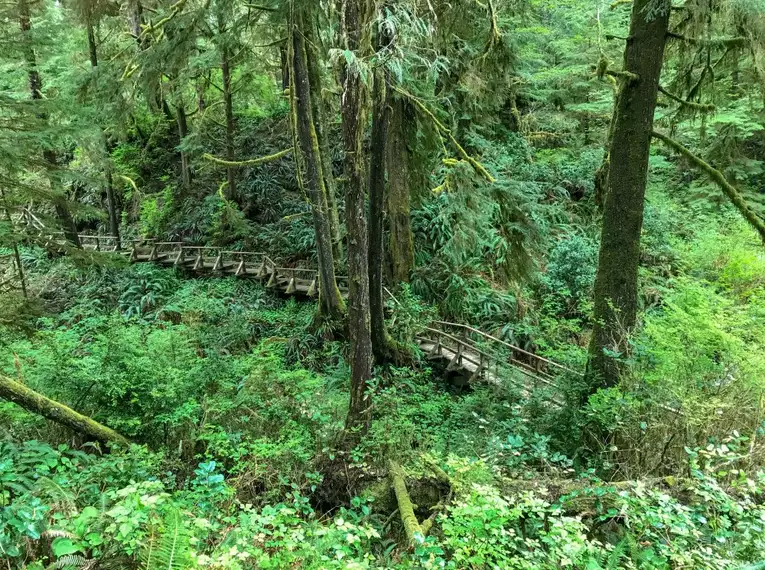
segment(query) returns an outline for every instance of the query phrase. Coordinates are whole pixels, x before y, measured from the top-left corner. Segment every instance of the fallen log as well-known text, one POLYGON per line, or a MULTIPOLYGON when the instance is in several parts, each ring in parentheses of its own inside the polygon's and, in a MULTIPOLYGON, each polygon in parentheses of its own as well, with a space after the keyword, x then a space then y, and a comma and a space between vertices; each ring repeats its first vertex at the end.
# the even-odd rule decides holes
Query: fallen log
POLYGON ((90 418, 79 413, 65 405, 49 398, 6 376, 0 374, 0 397, 9 400, 30 412, 35 413, 93 439, 105 443, 112 443, 126 447, 130 444, 127 439, 113 430, 101 424, 90 418))
POLYGON ((414 512, 414 506, 411 501, 409 494, 406 487, 405 476, 403 469, 394 460, 389 460, 389 475, 391 482, 398 504, 398 508, 409 546, 413 546, 424 539, 425 533, 420 525, 414 512))

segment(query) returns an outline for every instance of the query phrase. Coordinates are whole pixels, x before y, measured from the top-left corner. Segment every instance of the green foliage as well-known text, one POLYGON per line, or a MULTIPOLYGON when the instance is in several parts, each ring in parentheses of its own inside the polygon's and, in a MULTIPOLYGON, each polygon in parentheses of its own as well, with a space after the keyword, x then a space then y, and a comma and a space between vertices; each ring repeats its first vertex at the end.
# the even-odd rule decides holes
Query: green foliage
POLYGON ((188 567, 190 560, 190 549, 189 536, 184 522, 182 513, 177 509, 172 509, 167 512, 163 521, 161 534, 153 530, 141 552, 141 559, 144 570, 182 570, 188 567))

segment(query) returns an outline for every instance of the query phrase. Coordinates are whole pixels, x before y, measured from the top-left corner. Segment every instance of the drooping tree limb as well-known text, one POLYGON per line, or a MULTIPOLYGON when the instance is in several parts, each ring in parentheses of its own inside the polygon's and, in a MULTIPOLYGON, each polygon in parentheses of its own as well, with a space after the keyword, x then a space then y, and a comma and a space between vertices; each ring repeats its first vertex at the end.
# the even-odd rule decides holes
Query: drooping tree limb
POLYGON ((659 84, 658 90, 667 97, 678 103, 682 106, 689 109, 704 112, 714 112, 716 108, 714 104, 705 104, 688 101, 668 91, 659 84))
POLYGON ((393 89, 397 92, 413 102, 415 106, 433 122, 440 134, 445 135, 456 148, 459 155, 471 165, 475 171, 487 180, 490 184, 496 182, 496 180, 481 163, 469 155, 465 149, 458 142, 451 132, 419 99, 402 88, 393 86, 393 89))
POLYGON ((161 19, 155 23, 144 27, 139 38, 140 39, 144 38, 145 36, 154 31, 161 28, 181 12, 186 1, 187 0, 179 0, 170 7, 171 11, 169 15, 161 19))
POLYGON ((719 46, 726 47, 744 47, 748 44, 746 38, 742 37, 708 39, 706 39, 689 37, 672 32, 668 32, 667 37, 693 45, 715 47, 719 46))
POLYGON ((241 161, 232 161, 221 159, 207 153, 203 154, 203 158, 212 162, 225 166, 253 166, 277 160, 293 152, 294 148, 289 148, 274 154, 252 159, 241 161))
POLYGON ((33 413, 37 414, 96 440, 106 443, 112 443, 126 447, 130 444, 127 439, 113 430, 99 423, 92 419, 77 412, 65 405, 51 399, 4 375, 0 375, 0 397, 10 401, 33 413))
POLYGON ((736 188, 730 184, 722 173, 694 154, 687 148, 673 139, 663 134, 653 130, 651 135, 682 155, 703 171, 717 184, 743 217, 750 223, 759 234, 765 244, 765 221, 755 212, 751 208, 736 188))

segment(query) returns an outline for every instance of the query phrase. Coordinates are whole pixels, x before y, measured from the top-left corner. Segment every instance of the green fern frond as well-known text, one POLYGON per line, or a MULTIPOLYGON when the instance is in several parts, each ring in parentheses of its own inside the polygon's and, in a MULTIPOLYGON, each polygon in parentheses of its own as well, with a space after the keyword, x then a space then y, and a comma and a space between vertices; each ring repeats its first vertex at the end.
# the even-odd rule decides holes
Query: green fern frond
POLYGON ((47 477, 41 477, 36 484, 35 492, 38 496, 42 496, 46 499, 61 506, 63 510, 69 513, 74 513, 77 509, 73 495, 52 479, 47 477))
POLYGON ((90 560, 79 554, 71 554, 60 557, 52 566, 55 570, 67 570, 84 568, 90 561, 90 560))
POLYGON ((184 570, 190 563, 190 550, 189 533, 184 523, 180 510, 174 509, 166 514, 163 523, 163 531, 160 535, 154 527, 141 556, 144 570, 184 570))

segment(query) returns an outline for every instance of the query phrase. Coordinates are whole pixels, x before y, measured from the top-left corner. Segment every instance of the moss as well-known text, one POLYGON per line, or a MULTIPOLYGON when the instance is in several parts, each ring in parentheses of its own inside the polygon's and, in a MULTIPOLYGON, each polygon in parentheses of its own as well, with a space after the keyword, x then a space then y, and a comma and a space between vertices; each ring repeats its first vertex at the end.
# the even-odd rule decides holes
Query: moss
POLYGON ((656 131, 652 131, 652 136, 663 142, 672 149, 678 152, 703 171, 718 185, 740 213, 752 226, 759 234, 761 239, 765 244, 765 221, 754 212, 749 205, 735 187, 730 184, 722 173, 704 161, 678 142, 663 134, 656 131))
POLYGON ((289 148, 274 154, 252 159, 241 161, 234 161, 221 159, 213 156, 207 153, 203 154, 203 158, 205 159, 224 166, 253 166, 277 160, 282 158, 293 152, 294 148, 289 148))
POLYGON ((23 408, 99 441, 106 443, 113 443, 127 447, 129 444, 128 440, 113 430, 77 412, 65 405, 48 398, 18 382, 8 377, 0 375, 0 396, 18 405, 23 408))
POLYGON ((407 490, 404 471, 395 461, 389 459, 389 476, 397 501, 399 513, 403 524, 408 543, 411 547, 418 542, 417 536, 421 539, 424 535, 423 529, 420 525, 414 512, 414 506, 407 490))

